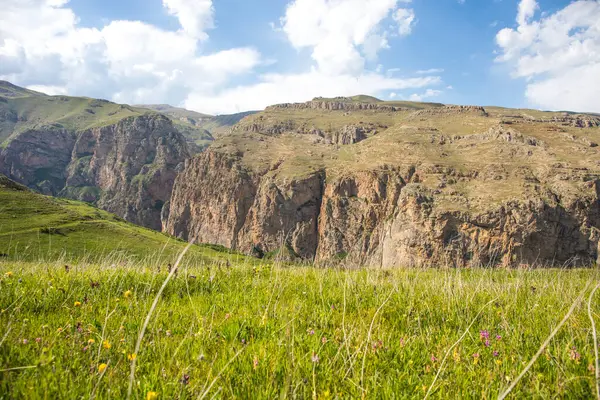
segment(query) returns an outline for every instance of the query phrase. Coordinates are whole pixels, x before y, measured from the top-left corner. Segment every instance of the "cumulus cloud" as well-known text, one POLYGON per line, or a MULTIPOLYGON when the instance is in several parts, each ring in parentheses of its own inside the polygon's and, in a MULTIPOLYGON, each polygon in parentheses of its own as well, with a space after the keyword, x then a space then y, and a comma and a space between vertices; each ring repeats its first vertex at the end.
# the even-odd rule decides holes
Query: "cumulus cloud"
POLYGON ((170 14, 177 17, 183 30, 192 37, 203 40, 208 38, 206 30, 213 28, 213 9, 212 0, 163 0, 163 4, 170 14))
POLYGON ((383 91, 424 87, 439 84, 441 79, 434 75, 415 78, 399 78, 381 73, 382 69, 369 70, 367 66, 376 60, 379 52, 389 47, 388 38, 406 31, 407 18, 397 17, 414 15, 413 11, 404 8, 411 0, 292 0, 281 19, 279 30, 300 53, 308 49, 313 64, 308 71, 286 74, 282 73, 256 74, 257 68, 269 64, 256 49, 249 47, 233 48, 205 54, 200 51, 200 43, 209 39, 208 33, 213 27, 214 8, 212 0, 162 0, 164 11, 179 21, 179 29, 169 30, 141 21, 115 20, 97 28, 84 27, 69 5, 69 0, 3 0, 0 15, 0 78, 47 93, 77 95, 105 98, 124 103, 168 103, 185 106, 202 112, 223 113, 260 108, 277 102, 304 101, 316 96, 350 95, 360 93, 376 94, 383 91), (238 76, 252 74, 253 83, 242 86, 233 86, 238 76))
POLYGON ((398 24, 398 30, 399 34, 403 36, 408 35, 412 32, 413 27, 416 22, 416 17, 413 9, 407 9, 401 8, 396 11, 394 15, 394 19, 398 24))
POLYGON ((402 34, 409 34, 414 18, 413 9, 398 8, 398 0, 294 0, 288 6, 284 15, 281 19, 281 28, 293 46, 298 49, 308 48, 312 50, 312 57, 321 71, 333 75, 341 73, 358 74, 364 69, 366 59, 374 59, 378 51, 388 46, 387 36, 391 33, 382 27, 382 22, 393 14, 393 19, 398 25, 397 29, 402 34))
POLYGON ((140 21, 119 20, 110 22, 100 29, 80 27, 78 18, 68 6, 68 0, 4 0, 0 20, 0 78, 53 93, 103 97, 122 102, 166 102, 181 103, 190 92, 215 87, 234 76, 250 72, 261 63, 260 53, 251 48, 237 48, 206 55, 198 54, 198 42, 207 38, 205 31, 212 27, 212 2, 208 0, 164 0, 163 4, 168 12, 179 19, 182 28, 177 31, 168 31, 140 21))
POLYGON ((512 77, 527 79, 526 98, 533 105, 547 109, 555 109, 600 112, 600 98, 597 94, 600 90, 600 27, 600 2, 580 0, 574 2, 552 14, 541 14, 540 18, 535 19, 539 6, 535 0, 522 0, 519 5, 516 18, 517 28, 504 28, 497 33, 496 41, 502 52, 496 61, 508 63, 513 66, 512 77))

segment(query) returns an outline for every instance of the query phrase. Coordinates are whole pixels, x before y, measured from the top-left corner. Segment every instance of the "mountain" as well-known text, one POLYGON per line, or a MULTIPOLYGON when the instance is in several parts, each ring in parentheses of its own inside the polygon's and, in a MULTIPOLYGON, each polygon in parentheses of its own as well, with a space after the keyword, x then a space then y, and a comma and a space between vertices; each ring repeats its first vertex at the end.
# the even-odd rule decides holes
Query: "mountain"
MULTIPOLYGON (((64 199, 58 199, 35 193, 0 174, 0 259, 4 258, 40 261, 44 259, 54 260, 62 258, 84 258, 90 261, 106 261, 106 257, 112 257, 115 262, 133 259, 142 260, 152 257, 172 261, 185 246, 185 242, 179 241, 160 233, 131 224, 114 215, 80 202, 64 199)), ((239 257, 210 246, 193 246, 187 256, 197 261, 212 261, 239 257)))
POLYGON ((600 223, 600 118, 594 115, 544 112, 534 110, 468 106, 448 106, 436 103, 386 102, 357 97, 324 99, 320 97, 306 103, 276 105, 241 120, 228 134, 218 138, 207 150, 186 163, 176 179, 168 211, 163 214, 163 225, 168 233, 189 240, 216 243, 260 256, 284 248, 292 255, 326 264, 340 261, 388 266, 447 265, 453 266, 538 264, 543 265, 585 265, 597 261, 600 223))
POLYGON ((162 206, 169 201, 174 178, 178 170, 192 153, 188 141, 167 116, 147 110, 96 99, 62 96, 49 96, 19 88, 6 82, 0 82, 0 173, 42 193, 90 202, 131 222, 151 228, 160 230, 162 206))
POLYGON ((137 105, 137 107, 145 108, 159 112, 171 117, 174 121, 184 125, 192 126, 203 130, 209 138, 204 139, 200 138, 195 142, 200 146, 205 147, 212 141, 214 137, 225 134, 236 124, 245 117, 256 113, 259 111, 250 111, 233 114, 212 116, 165 104, 152 105, 151 103, 144 105, 137 105))

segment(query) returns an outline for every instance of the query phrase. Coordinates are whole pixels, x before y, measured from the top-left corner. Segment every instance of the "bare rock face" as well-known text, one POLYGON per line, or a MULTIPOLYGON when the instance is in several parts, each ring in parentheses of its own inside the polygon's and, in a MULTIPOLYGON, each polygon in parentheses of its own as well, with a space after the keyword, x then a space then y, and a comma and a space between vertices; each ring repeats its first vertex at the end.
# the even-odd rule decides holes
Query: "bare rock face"
POLYGON ((9 143, 7 147, 0 152, 0 171, 10 178, 35 189, 47 195, 56 195, 61 191, 67 178, 67 167, 71 160, 71 150, 75 141, 74 135, 59 127, 50 126, 37 129, 25 131, 9 143))
POLYGON ((403 191, 393 218, 386 224, 382 258, 383 265, 429 266, 442 265, 461 267, 473 265, 501 266, 532 265, 589 265, 595 261, 599 236, 596 229, 600 224, 600 210, 597 197, 593 196, 567 204, 560 202, 550 204, 540 198, 506 203, 495 210, 477 215, 455 212, 434 212, 434 198, 415 188, 403 191))
POLYGON ((155 229, 161 229, 161 210, 170 197, 178 166, 190 155, 184 137, 174 129, 169 119, 156 113, 123 119, 115 124, 75 133, 71 133, 61 128, 50 127, 24 132, 11 141, 0 155, 0 171, 12 178, 44 193, 91 202, 134 223, 155 229))
POLYGON ((240 249, 247 252, 252 251, 264 253, 287 246, 297 255, 305 259, 313 259, 317 250, 318 242, 318 222, 322 196, 322 182, 323 178, 320 172, 296 179, 287 181, 278 180, 268 176, 261 177, 254 201, 247 214, 238 238, 240 249))
POLYGON ((221 244, 227 247, 235 248, 239 246, 238 236, 244 224, 248 213, 255 200, 258 182, 249 172, 242 168, 235 158, 228 155, 207 151, 185 162, 184 170, 177 176, 170 201, 168 217, 163 223, 164 230, 175 236, 188 240, 194 240, 199 243, 208 243, 221 244))

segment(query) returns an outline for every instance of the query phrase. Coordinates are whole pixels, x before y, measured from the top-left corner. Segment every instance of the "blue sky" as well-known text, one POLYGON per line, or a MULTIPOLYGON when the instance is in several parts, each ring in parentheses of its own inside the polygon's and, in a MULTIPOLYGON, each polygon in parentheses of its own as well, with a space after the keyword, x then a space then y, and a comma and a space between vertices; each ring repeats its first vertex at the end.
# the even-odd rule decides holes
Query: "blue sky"
POLYGON ((328 96, 366 93, 385 99, 435 101, 444 103, 600 111, 600 2, 593 0, 193 0, 4 0, 0 13, 0 78, 53 94, 84 95, 128 103, 168 103, 210 113, 225 113, 262 108, 271 103, 303 101, 319 95, 328 96))

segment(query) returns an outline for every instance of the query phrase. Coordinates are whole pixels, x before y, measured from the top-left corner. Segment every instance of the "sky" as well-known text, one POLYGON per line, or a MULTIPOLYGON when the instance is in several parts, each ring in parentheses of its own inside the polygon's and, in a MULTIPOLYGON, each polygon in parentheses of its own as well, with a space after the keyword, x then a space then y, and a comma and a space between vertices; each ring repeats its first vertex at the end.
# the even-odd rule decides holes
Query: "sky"
POLYGON ((307 101, 318 96, 328 97, 367 94, 386 100, 406 100, 560 110, 600 112, 600 0, 178 0, 0 0, 0 79, 46 93, 101 98, 128 104, 165 103, 215 115, 260 109, 275 103, 307 101))

